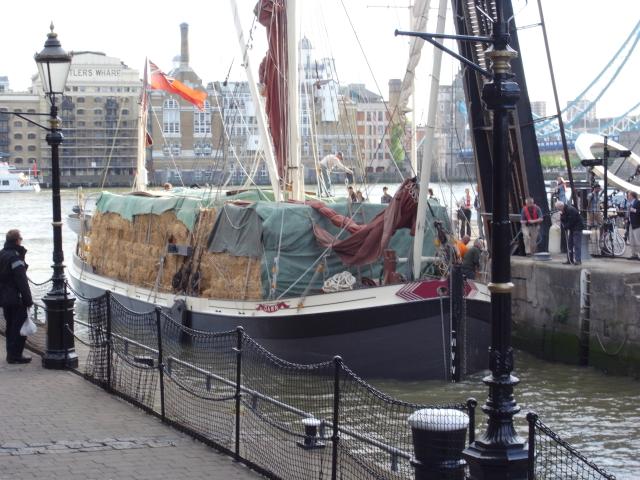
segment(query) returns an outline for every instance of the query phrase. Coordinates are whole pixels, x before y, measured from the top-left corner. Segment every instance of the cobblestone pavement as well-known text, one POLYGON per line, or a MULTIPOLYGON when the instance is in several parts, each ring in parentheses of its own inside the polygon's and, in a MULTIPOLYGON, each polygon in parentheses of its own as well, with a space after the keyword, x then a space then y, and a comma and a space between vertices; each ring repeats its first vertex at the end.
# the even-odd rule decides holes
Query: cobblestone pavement
POLYGON ((263 477, 215 450, 165 425, 158 419, 95 386, 72 372, 42 369, 40 357, 34 355, 33 363, 26 365, 11 365, 6 363, 5 337, 0 336, 0 479, 26 480, 63 478, 67 480, 186 479, 257 479, 263 477))

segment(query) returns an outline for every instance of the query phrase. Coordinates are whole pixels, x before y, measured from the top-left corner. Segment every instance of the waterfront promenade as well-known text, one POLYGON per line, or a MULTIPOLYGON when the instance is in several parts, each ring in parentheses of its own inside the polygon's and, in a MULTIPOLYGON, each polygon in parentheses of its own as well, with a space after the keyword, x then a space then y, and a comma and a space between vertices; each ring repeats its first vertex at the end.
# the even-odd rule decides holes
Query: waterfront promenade
POLYGON ((193 479, 220 479, 239 480, 263 478, 258 474, 211 448, 164 424, 157 418, 146 413, 87 381, 71 371, 44 370, 40 357, 34 354, 32 364, 11 366, 4 361, 6 354, 4 337, 0 335, 0 479, 39 480, 55 478, 70 480, 106 479, 129 480, 186 478, 193 479))

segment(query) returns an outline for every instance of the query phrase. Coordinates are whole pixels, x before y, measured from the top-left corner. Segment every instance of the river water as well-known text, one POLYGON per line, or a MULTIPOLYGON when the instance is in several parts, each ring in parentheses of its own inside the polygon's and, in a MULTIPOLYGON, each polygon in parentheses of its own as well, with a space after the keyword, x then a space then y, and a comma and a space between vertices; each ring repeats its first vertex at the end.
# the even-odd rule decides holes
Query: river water
MULTIPOLYGON (((525 413, 534 410, 540 415, 541 420, 588 457, 622 480, 640 479, 640 460, 638 445, 640 438, 640 381, 628 378, 609 376, 590 368, 582 368, 546 362, 518 350, 516 354, 516 374, 522 382, 516 387, 515 397, 522 410, 516 419, 519 434, 526 438, 527 433, 525 413)), ((39 193, 12 193, 0 194, 0 231, 3 241, 5 232, 11 228, 20 228, 25 244, 28 251, 29 275, 36 281, 46 280, 51 274, 51 192, 46 190, 39 193)), ((434 381, 406 382, 383 381, 374 383, 378 388, 392 396, 411 401, 432 404, 463 401, 469 397, 475 397, 481 406, 486 398, 487 390, 481 380, 486 372, 472 376, 457 384, 434 381)), ((461 196, 466 185, 459 184, 452 187, 435 187, 435 193, 447 203, 461 196)), ((63 220, 76 202, 76 190, 62 190, 63 220)), ((63 244, 66 258, 69 259, 74 246, 74 235, 65 224, 63 228, 63 244)), ((374 186, 367 194, 374 202, 381 196, 381 186, 374 186)), ((478 409, 478 424, 484 423, 484 414, 478 409)), ((392 194, 398 185, 389 185, 392 194)))

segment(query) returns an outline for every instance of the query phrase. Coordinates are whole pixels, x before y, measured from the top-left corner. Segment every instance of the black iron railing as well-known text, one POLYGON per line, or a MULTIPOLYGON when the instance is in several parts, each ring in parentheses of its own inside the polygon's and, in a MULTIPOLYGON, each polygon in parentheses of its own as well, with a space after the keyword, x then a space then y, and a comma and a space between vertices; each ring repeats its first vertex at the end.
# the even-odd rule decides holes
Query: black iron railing
POLYGON ((536 413, 530 412, 526 416, 529 427, 529 476, 530 480, 563 479, 590 479, 615 480, 616 477, 589 460, 564 440, 541 421, 536 413))
MULTIPOLYGON (((361 379, 336 357, 331 361, 310 365, 293 364, 273 355, 245 333, 242 328, 226 332, 202 332, 180 325, 158 308, 147 312, 135 312, 127 308, 108 292, 100 297, 86 299, 74 291, 83 311, 82 320, 77 318, 75 332, 86 349, 83 376, 107 390, 159 417, 165 422, 232 456, 271 478, 294 479, 326 478, 357 479, 361 478, 414 479, 412 434, 406 419, 414 412, 423 408, 453 409, 465 412, 469 417, 467 444, 475 440, 475 399, 463 404, 429 406, 405 402, 389 397, 361 379)), ((565 478, 610 480, 615 478, 587 459, 540 421, 537 415, 527 414, 529 424, 529 478, 533 480, 565 478)), ((31 348, 43 352, 45 335, 29 338, 31 348)), ((46 292, 47 282, 35 286, 46 292)))

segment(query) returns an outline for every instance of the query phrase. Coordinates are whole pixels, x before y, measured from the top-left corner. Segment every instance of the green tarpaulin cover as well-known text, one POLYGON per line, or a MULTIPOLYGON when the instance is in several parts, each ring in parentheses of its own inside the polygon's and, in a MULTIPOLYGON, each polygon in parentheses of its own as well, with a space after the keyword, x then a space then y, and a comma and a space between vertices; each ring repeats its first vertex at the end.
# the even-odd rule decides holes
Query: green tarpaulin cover
MULTIPOLYGON (((375 279, 380 278, 382 267, 381 261, 366 266, 346 268, 336 254, 319 246, 313 232, 313 225, 317 224, 340 238, 346 238, 350 234, 335 226, 309 205, 264 201, 264 195, 257 190, 246 191, 235 195, 212 198, 211 192, 185 189, 186 193, 179 190, 168 196, 151 197, 131 195, 118 195, 104 192, 97 202, 96 209, 101 212, 114 212, 131 221, 134 215, 147 214, 159 214, 171 210, 175 211, 177 218, 192 231, 200 208, 216 206, 221 207, 224 201, 241 199, 255 202, 249 206, 226 205, 225 210, 231 214, 222 220, 219 216, 214 233, 209 240, 209 246, 212 251, 224 251, 237 256, 256 255, 256 245, 262 244, 262 282, 264 297, 295 296, 319 291, 325 280, 337 273, 348 270, 357 277, 363 276, 375 279), (271 291, 275 261, 277 263, 275 289, 271 291), (324 263, 325 270, 313 276, 319 262, 324 263), (245 232, 238 231, 246 222, 245 232)), ((327 205, 342 215, 349 215, 359 224, 370 222, 386 206, 372 203, 352 204, 345 200, 327 205)), ((449 224, 445 208, 434 202, 427 212, 427 226, 423 246, 423 256, 432 256, 435 250, 434 243, 433 214, 446 228, 449 224)), ((394 235, 388 247, 395 250, 399 257, 409 257, 413 240, 408 229, 400 229, 394 235)), ((405 266, 399 266, 398 271, 405 273, 405 266)))

